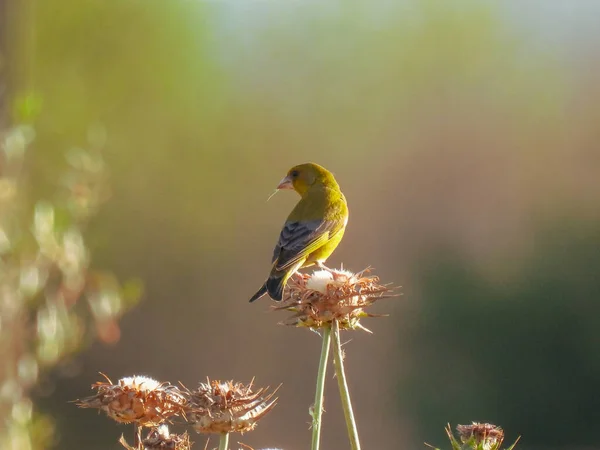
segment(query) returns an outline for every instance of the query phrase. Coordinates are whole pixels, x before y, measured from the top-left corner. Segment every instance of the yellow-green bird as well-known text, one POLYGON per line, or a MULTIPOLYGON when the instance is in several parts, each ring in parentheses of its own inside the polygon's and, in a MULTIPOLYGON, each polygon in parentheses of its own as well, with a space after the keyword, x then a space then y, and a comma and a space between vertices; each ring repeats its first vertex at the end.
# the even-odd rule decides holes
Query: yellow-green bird
POLYGON ((250 300, 250 303, 268 293, 273 300, 281 301, 284 288, 289 277, 299 269, 315 264, 323 268, 326 260, 333 252, 342 239, 348 219, 348 209, 346 200, 332 173, 323 167, 314 163, 306 163, 291 168, 276 188, 294 190, 302 197, 286 220, 273 253, 272 268, 268 278, 261 288, 250 300))

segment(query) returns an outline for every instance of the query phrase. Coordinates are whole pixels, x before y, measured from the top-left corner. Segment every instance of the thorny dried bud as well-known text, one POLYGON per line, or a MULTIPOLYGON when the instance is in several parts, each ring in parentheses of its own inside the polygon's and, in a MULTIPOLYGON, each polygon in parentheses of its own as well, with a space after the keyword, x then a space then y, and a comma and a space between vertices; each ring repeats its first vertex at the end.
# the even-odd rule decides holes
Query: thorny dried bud
POLYGON ((499 447, 504 439, 504 433, 501 427, 487 423, 480 423, 474 422, 470 425, 457 425, 456 429, 462 442, 467 444, 473 437, 476 443, 486 443, 490 446, 494 446, 497 442, 499 447))
POLYGON ((282 324, 316 329, 328 326, 334 320, 338 321, 340 329, 352 329, 359 328, 369 331, 360 324, 360 317, 379 317, 364 311, 378 300, 395 296, 393 286, 379 284, 379 278, 375 276, 364 276, 370 271, 368 268, 356 274, 342 270, 323 270, 315 271, 312 275, 297 273, 290 278, 281 303, 273 307, 276 310, 286 310, 296 313, 282 322, 282 324))
POLYGON ((258 421, 268 413, 275 405, 278 399, 273 397, 278 388, 267 394, 269 388, 262 388, 252 393, 252 382, 247 386, 232 381, 224 382, 207 379, 207 383, 201 383, 197 389, 188 392, 189 402, 185 412, 187 419, 198 433, 212 433, 245 432, 253 430, 256 426, 258 421))
POLYGON ((140 425, 149 427, 156 426, 173 416, 183 414, 183 409, 187 402, 185 395, 176 387, 167 383, 162 383, 147 377, 137 376, 120 379, 116 385, 107 377, 107 382, 98 382, 92 385, 92 389, 97 389, 96 395, 77 401, 77 406, 84 408, 96 408, 105 412, 109 417, 118 422, 125 423, 130 423, 134 422, 140 425))
POLYGON ((150 430, 147 436, 143 441, 144 450, 189 450, 191 447, 189 436, 186 431, 183 435, 170 434, 169 430, 167 425, 163 424, 156 428, 150 430))
POLYGON ((171 434, 167 425, 163 424, 150 430, 146 438, 142 440, 141 445, 133 446, 129 445, 123 436, 120 438, 119 443, 127 450, 191 450, 191 443, 187 432, 181 435, 171 434))
MULTIPOLYGON (((499 450, 504 440, 504 432, 501 427, 491 424, 474 422, 469 425, 458 425, 456 428, 459 438, 463 445, 461 446, 452 433, 450 425, 447 425, 446 432, 455 450, 466 450, 470 449, 477 450, 499 450)), ((507 449, 512 450, 519 439, 507 449)))

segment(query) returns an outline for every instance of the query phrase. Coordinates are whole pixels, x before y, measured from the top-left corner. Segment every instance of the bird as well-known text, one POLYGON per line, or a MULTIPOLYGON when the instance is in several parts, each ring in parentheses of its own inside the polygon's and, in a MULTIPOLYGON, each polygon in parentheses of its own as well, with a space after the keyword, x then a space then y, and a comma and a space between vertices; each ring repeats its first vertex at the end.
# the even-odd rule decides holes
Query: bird
POLYGON ((332 173, 318 164, 310 162, 292 167, 278 185, 277 190, 287 189, 296 191, 301 198, 287 218, 273 252, 271 271, 266 281, 250 300, 252 302, 267 294, 275 301, 282 301, 284 287, 291 275, 301 268, 317 265, 321 269, 332 271, 323 264, 342 240, 348 220, 349 213, 346 199, 332 173))

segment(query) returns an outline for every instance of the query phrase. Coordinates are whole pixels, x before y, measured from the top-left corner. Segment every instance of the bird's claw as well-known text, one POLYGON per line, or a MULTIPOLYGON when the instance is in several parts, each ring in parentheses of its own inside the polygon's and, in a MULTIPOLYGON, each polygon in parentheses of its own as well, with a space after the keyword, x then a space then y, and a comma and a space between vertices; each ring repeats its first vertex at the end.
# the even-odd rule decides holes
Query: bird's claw
POLYGON ((333 275, 337 272, 333 269, 329 268, 326 266, 321 262, 317 262, 316 265, 317 265, 319 269, 324 270, 328 272, 333 275))

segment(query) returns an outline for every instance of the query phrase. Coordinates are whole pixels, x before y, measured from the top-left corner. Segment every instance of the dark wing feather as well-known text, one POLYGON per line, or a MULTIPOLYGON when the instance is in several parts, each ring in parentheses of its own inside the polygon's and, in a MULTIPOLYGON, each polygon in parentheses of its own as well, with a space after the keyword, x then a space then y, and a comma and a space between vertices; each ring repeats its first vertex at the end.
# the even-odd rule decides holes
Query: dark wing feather
POLYGON ((274 250, 272 262, 277 261, 275 269, 279 271, 284 270, 308 255, 325 243, 330 236, 330 233, 337 231, 340 227, 339 221, 331 221, 321 220, 286 222, 280 235, 279 240, 274 250))

